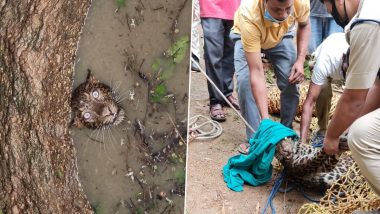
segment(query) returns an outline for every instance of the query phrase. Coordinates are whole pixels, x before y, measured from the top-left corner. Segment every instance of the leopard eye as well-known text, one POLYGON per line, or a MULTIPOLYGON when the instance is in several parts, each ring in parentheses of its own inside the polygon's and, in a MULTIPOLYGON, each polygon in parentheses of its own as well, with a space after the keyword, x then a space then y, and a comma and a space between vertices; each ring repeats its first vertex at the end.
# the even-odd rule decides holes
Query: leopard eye
POLYGON ((92 96, 95 98, 98 98, 99 96, 99 92, 95 90, 95 91, 92 92, 92 96))
POLYGON ((86 119, 89 119, 91 115, 89 114, 91 113, 88 112, 84 113, 83 117, 86 119))

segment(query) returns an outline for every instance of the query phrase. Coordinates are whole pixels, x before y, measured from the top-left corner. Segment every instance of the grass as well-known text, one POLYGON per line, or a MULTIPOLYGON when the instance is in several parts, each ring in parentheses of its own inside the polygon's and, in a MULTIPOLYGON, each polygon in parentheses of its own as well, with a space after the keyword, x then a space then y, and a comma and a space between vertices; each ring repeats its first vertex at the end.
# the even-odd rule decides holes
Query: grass
POLYGON ((310 80, 311 78, 312 73, 311 69, 309 65, 309 60, 305 60, 304 65, 304 70, 305 78, 306 80, 310 80))
POLYGON ((126 0, 116 0, 116 5, 117 3, 118 8, 125 7, 126 5, 126 0))
POLYGON ((153 94, 151 95, 152 99, 153 102, 158 103, 166 103, 167 101, 167 96, 166 98, 167 93, 167 89, 165 84, 164 83, 160 83, 162 84, 157 85, 155 89, 153 90, 153 94))
MULTIPOLYGON (((266 82, 270 84, 274 84, 275 82, 275 77, 273 69, 268 69, 265 73, 266 82)), ((311 79, 312 71, 309 65, 309 60, 305 60, 304 65, 304 70, 305 80, 309 80, 311 79)))
POLYGON ((165 52, 164 57, 160 57, 155 59, 152 64, 151 67, 155 77, 153 81, 160 82, 157 86, 154 82, 153 85, 156 85, 151 96, 152 102, 157 103, 167 103, 168 99, 166 96, 167 94, 167 89, 165 83, 165 81, 170 79, 174 73, 177 64, 182 62, 188 52, 189 42, 189 36, 183 36, 173 43, 165 52))
POLYGON ((94 211, 94 213, 97 214, 105 214, 105 210, 103 205, 101 204, 103 203, 99 203, 95 206, 94 211))
POLYGON ((179 167, 179 170, 177 170, 174 176, 178 183, 182 185, 185 184, 186 174, 184 167, 179 167))

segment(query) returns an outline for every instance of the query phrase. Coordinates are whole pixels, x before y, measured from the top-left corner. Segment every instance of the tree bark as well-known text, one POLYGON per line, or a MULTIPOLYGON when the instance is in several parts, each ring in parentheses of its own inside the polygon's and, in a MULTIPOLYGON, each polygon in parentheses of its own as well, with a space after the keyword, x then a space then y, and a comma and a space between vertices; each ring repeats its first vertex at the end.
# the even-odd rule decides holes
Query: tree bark
POLYGON ((81 30, 90 4, 90 0, 0 0, 0 132, 0 211, 7 213, 91 213, 91 208, 83 192, 79 181, 75 153, 68 126, 70 118, 70 103, 72 88, 72 81, 75 55, 81 30))

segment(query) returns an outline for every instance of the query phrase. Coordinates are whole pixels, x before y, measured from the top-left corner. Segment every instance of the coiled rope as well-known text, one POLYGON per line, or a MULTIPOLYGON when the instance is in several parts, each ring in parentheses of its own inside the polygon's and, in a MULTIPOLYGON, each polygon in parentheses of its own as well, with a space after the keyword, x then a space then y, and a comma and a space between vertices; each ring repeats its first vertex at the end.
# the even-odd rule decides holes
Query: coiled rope
POLYGON ((191 117, 189 120, 189 130, 190 136, 194 139, 204 140, 209 139, 216 138, 222 134, 223 130, 221 125, 217 122, 210 119, 209 118, 202 115, 198 115, 191 117))

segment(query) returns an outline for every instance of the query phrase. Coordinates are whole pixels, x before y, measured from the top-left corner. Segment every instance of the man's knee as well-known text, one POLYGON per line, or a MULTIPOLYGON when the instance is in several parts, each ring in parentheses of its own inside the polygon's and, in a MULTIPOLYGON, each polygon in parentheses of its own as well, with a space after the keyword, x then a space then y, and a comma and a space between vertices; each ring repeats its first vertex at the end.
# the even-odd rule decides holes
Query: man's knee
POLYGON ((283 95, 292 96, 298 97, 299 96, 299 92, 298 87, 296 84, 290 84, 287 82, 277 82, 277 85, 283 95))
POLYGON ((250 93, 251 89, 249 77, 249 75, 243 74, 239 74, 239 76, 237 78, 237 88, 239 96, 243 96, 250 93))
POLYGON ((364 147, 363 146, 365 138, 365 134, 367 129, 368 129, 368 125, 367 121, 363 118, 358 118, 351 126, 348 135, 348 143, 350 150, 353 150, 358 151, 358 148, 364 147))

